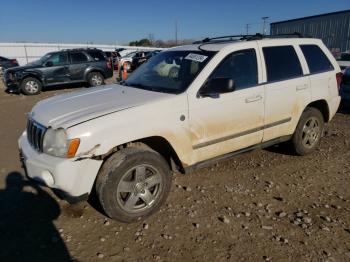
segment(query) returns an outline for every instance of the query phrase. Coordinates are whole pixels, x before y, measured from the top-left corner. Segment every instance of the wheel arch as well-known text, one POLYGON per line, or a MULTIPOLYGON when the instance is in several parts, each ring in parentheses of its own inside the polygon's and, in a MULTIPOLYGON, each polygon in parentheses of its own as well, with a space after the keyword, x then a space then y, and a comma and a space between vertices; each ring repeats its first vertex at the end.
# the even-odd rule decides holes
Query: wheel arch
POLYGON ((45 83, 41 76, 37 74, 33 73, 27 73, 23 75, 20 81, 20 84, 22 84, 25 79, 30 78, 34 78, 38 80, 41 84, 43 87, 45 83))
POLYGON ((326 100, 316 100, 318 101, 314 101, 307 105, 307 107, 312 107, 318 109, 321 113, 324 119, 324 122, 329 122, 330 118, 330 113, 328 103, 327 104, 326 100))
POLYGON ((141 147, 145 146, 157 152, 164 157, 172 171, 178 171, 184 174, 184 166, 180 160, 175 150, 169 141, 163 137, 159 136, 150 136, 152 137, 147 137, 139 139, 126 143, 116 146, 111 149, 106 153, 102 155, 97 156, 93 157, 104 161, 110 157, 113 154, 118 151, 128 147, 141 147))
POLYGON ((106 80, 106 75, 103 70, 102 70, 98 68, 90 68, 86 70, 85 73, 84 77, 85 81, 88 81, 88 77, 90 73, 97 72, 101 74, 102 74, 102 75, 106 80))

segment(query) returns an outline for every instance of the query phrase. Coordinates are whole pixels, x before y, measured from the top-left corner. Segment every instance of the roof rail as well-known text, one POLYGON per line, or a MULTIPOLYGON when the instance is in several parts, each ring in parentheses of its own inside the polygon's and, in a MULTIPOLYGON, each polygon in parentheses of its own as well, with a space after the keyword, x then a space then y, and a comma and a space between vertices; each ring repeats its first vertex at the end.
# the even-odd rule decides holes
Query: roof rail
POLYGON ((80 47, 78 48, 74 48, 62 49, 59 51, 70 51, 85 50, 95 50, 98 48, 92 47, 80 47))
POLYGON ((295 32, 296 33, 289 34, 285 34, 267 35, 263 35, 259 33, 257 33, 253 35, 232 35, 222 36, 210 38, 208 37, 202 40, 193 42, 193 44, 214 43, 226 42, 233 41, 241 41, 245 40, 247 41, 264 39, 265 38, 289 38, 287 37, 293 38, 297 37, 299 38, 303 38, 302 34, 295 32))

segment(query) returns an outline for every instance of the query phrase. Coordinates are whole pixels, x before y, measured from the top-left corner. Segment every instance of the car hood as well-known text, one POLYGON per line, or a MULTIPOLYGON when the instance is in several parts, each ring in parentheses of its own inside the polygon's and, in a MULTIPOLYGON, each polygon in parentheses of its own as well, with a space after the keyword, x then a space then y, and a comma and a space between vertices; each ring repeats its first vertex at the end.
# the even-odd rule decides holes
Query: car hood
POLYGON ((43 65, 35 64, 28 64, 24 66, 19 66, 13 67, 7 70, 7 72, 11 72, 12 73, 20 71, 24 71, 30 69, 41 68, 42 66, 43 65))
POLYGON ((30 117, 40 124, 49 127, 56 128, 60 127, 67 128, 89 120, 130 108, 157 101, 175 95, 150 91, 114 84, 102 87, 98 87, 76 92, 55 96, 37 103, 33 108, 29 116, 30 117))

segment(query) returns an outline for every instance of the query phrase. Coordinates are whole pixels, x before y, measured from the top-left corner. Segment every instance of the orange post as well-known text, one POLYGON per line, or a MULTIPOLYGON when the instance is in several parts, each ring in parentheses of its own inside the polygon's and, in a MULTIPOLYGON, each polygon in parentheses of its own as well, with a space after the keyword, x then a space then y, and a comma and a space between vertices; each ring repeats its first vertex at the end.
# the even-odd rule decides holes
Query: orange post
POLYGON ((122 80, 126 80, 128 76, 128 73, 124 62, 123 67, 122 76, 122 80))

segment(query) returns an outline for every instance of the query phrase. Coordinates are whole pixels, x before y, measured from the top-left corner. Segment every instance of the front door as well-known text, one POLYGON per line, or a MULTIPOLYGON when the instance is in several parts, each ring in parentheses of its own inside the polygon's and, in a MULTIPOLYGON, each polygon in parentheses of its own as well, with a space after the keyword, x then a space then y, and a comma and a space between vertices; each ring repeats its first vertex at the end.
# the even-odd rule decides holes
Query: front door
POLYGON ((215 97, 202 97, 198 96, 189 100, 189 117, 190 129, 192 140, 192 146, 196 157, 196 161, 203 161, 221 155, 257 144, 261 142, 263 137, 264 109, 264 86, 259 84, 257 52, 254 44, 250 43, 254 48, 237 51, 232 53, 227 56, 223 60, 209 77, 208 81, 217 78, 230 78, 234 80, 235 91, 228 93, 219 94, 215 97))
POLYGON ((44 68, 42 68, 45 79, 47 85, 57 84, 67 82, 71 81, 70 80, 70 79, 68 71, 68 64, 69 66, 67 52, 60 52, 52 55, 45 63, 44 68))

